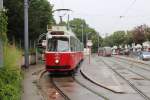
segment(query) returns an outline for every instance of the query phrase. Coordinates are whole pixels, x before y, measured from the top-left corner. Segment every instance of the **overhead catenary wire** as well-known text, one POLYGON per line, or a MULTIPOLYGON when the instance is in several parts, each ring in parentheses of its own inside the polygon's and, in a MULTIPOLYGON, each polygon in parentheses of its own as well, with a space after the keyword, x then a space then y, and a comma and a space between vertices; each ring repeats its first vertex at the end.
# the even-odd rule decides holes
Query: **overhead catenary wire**
POLYGON ((131 9, 136 2, 138 0, 133 0, 129 6, 128 7, 123 13, 120 17, 121 18, 123 18, 126 14, 127 16, 127 12, 128 14, 129 10, 131 10, 131 9))
POLYGON ((130 4, 125 10, 117 19, 114 23, 115 24, 114 27, 118 26, 117 27, 118 27, 119 23, 121 22, 121 19, 125 18, 125 16, 126 18, 128 13, 136 2, 138 0, 133 0, 130 4), (118 25, 116 25, 117 23, 118 25))

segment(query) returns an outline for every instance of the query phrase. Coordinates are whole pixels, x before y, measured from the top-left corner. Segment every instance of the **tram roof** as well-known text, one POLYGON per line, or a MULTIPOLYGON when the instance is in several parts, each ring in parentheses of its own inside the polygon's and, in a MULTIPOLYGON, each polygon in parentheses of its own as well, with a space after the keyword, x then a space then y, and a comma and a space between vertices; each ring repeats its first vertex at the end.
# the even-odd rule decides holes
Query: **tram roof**
MULTIPOLYGON (((52 26, 49 30, 48 28, 48 34, 51 32, 60 32, 63 33, 61 32, 65 33, 62 35, 68 35, 76 37, 76 36, 72 31, 69 27, 69 30, 66 26, 54 25, 56 26, 52 26)), ((54 34, 53 33, 53 35, 54 35, 54 34)))

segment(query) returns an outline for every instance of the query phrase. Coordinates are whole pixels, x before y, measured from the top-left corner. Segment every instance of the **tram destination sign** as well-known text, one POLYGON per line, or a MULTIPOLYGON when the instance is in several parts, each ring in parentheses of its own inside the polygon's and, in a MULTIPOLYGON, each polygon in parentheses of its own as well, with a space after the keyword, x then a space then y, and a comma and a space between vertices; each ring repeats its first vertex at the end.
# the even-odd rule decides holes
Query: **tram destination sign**
POLYGON ((0 42, 0 68, 3 67, 3 47, 1 39, 0 42))

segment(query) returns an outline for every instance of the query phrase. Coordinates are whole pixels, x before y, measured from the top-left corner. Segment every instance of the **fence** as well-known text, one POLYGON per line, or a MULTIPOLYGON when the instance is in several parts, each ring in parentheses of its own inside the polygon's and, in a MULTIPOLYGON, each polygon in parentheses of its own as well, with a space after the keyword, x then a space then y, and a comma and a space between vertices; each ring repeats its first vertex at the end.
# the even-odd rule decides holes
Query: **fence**
POLYGON ((3 45, 1 39, 0 42, 0 68, 3 67, 3 45))

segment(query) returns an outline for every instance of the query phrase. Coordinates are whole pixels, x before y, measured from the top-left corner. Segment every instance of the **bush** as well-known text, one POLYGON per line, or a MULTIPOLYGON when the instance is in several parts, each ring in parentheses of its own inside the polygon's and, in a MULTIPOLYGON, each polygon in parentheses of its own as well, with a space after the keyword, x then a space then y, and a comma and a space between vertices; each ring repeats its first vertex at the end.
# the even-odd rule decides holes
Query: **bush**
POLYGON ((4 49, 4 66, 1 70, 0 68, 0 87, 1 85, 0 90, 0 100, 20 100, 21 96, 21 73, 20 73, 21 71, 20 67, 18 63, 20 63, 21 55, 20 51, 18 50, 13 46, 12 46, 5 44, 4 49))

